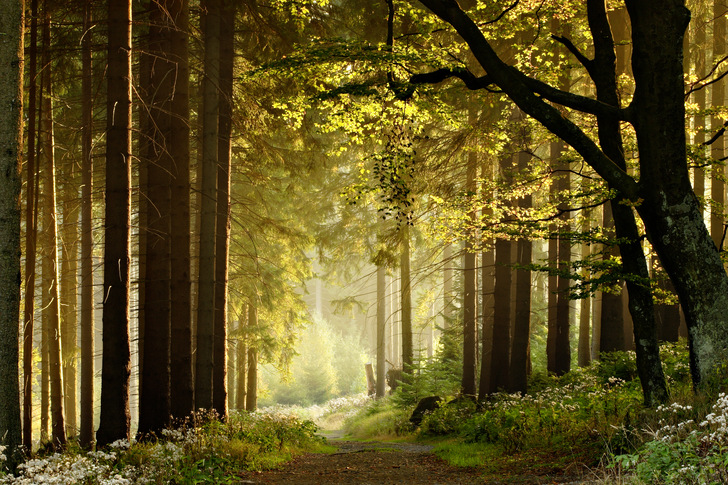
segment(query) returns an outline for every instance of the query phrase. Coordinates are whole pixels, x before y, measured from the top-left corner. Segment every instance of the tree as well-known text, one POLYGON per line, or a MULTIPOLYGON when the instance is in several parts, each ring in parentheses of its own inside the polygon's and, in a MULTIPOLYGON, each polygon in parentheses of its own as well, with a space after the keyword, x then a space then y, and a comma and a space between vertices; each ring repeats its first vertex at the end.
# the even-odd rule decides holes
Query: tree
POLYGON ((42 128, 43 197, 43 224, 44 240, 43 271, 44 293, 48 300, 44 307, 44 333, 47 341, 48 373, 50 388, 51 437, 52 445, 64 444, 66 440, 64 411, 61 345, 60 303, 58 265, 58 236, 57 231, 58 223, 55 144, 52 94, 51 60, 50 45, 50 25, 51 19, 48 1, 44 1, 43 10, 43 34, 42 61, 44 66, 41 77, 44 88, 41 98, 42 112, 41 120, 42 128))
POLYGON ((0 45, 0 141, 0 234, 4 234, 0 241, 0 290, 4 296, 0 300, 0 357, 0 441, 7 449, 9 467, 13 470, 20 460, 21 433, 19 377, 18 359, 19 355, 18 342, 20 310, 20 255, 21 251, 20 232, 20 203, 21 179, 20 174, 22 145, 23 55, 24 1, 3 0, 0 4, 3 14, 0 18, 0 30, 4 38, 0 45))
POLYGON ((197 341, 195 383, 195 409, 213 409, 214 332, 215 312, 215 252, 218 190, 217 183, 218 159, 218 136, 220 65, 220 0, 207 0, 204 4, 204 43, 205 49, 203 89, 202 136, 202 161, 200 246, 198 275, 199 279, 197 317, 197 341))
MULTIPOLYGON (((696 384, 709 377, 728 349, 728 337, 722 317, 728 309, 728 278, 700 214, 700 206, 691 188, 687 169, 682 51, 683 37, 690 15, 682 0, 672 0, 656 4, 627 0, 626 5, 631 20, 634 51, 632 62, 635 85, 635 96, 629 108, 609 104, 586 97, 558 90, 509 66, 500 59, 475 22, 452 0, 422 0, 423 4, 457 31, 469 46, 478 63, 487 73, 486 82, 496 84, 525 112, 573 147, 624 201, 634 206, 645 224, 649 238, 674 283, 685 312, 691 343, 691 371, 696 384), (640 181, 631 176, 606 154, 583 130, 561 115, 547 99, 588 113, 611 116, 631 123, 635 130, 639 151, 640 181)), ((582 60, 588 60, 574 48, 572 52, 582 60)))
POLYGON ((121 439, 129 439, 130 429, 129 394, 129 382, 131 366, 129 336, 129 252, 130 242, 131 116, 131 2, 127 0, 109 0, 107 10, 108 17, 107 122, 106 147, 106 203, 104 237, 105 241, 104 258, 103 352, 100 424, 97 434, 97 442, 100 447, 121 439))
POLYGON ((82 160, 81 164, 82 178, 81 251, 81 367, 80 422, 79 439, 82 446, 89 447, 93 441, 94 395, 94 342, 93 253, 93 231, 92 227, 93 205, 92 196, 93 190, 93 162, 92 153, 93 131, 93 107, 92 30, 92 0, 85 0, 83 21, 84 33, 82 44, 82 123, 82 160))
POLYGON ((38 0, 31 0, 31 24, 29 58, 29 76, 30 80, 28 98, 28 148, 26 164, 27 178, 26 201, 25 294, 24 302, 23 351, 23 445, 29 450, 32 446, 32 366, 35 292, 36 267, 37 227, 37 212, 36 169, 36 114, 37 84, 36 80, 37 68, 37 50, 38 24, 37 20, 38 0))
POLYGON ((221 5, 220 26, 220 39, 219 122, 217 184, 218 190, 215 253, 215 300, 213 394, 213 407, 221 417, 227 417, 228 405, 226 382, 227 360, 228 292, 228 268, 230 233, 231 139, 233 112, 233 89, 235 10, 230 1, 223 1, 221 5))
POLYGON ((171 177, 173 162, 171 155, 170 135, 171 129, 171 104, 176 66, 170 59, 171 41, 171 32, 175 27, 166 6, 156 1, 149 1, 149 28, 145 55, 152 57, 142 63, 148 68, 141 70, 141 85, 146 86, 144 114, 149 126, 142 163, 146 164, 146 182, 142 188, 146 223, 140 230, 145 231, 143 302, 143 338, 140 343, 143 362, 140 379, 139 433, 143 436, 159 431, 169 425, 171 401, 170 388, 171 274, 171 177))
MULTIPOLYGON (((468 241, 466 245, 463 261, 463 273, 464 277, 463 292, 463 353, 462 394, 466 396, 475 396, 477 391, 476 384, 477 370, 477 286, 476 253, 472 241, 468 241)), ((477 154, 471 150, 467 155, 465 191, 471 194, 475 194, 476 184, 475 180, 477 169, 477 154)), ((471 222, 475 220, 476 215, 474 209, 469 215, 471 222)), ((474 119, 472 112, 468 118, 474 119)))
POLYGON ((173 164, 172 170, 171 245, 171 298, 174 303, 171 309, 171 350, 170 354, 171 374, 171 415, 178 418, 190 415, 194 410, 194 394, 192 344, 190 254, 190 146, 189 93, 189 54, 188 50, 189 26, 189 0, 170 0, 166 6, 174 26, 170 31, 171 43, 170 54, 176 68, 173 96, 170 106, 171 112, 169 149, 173 164))

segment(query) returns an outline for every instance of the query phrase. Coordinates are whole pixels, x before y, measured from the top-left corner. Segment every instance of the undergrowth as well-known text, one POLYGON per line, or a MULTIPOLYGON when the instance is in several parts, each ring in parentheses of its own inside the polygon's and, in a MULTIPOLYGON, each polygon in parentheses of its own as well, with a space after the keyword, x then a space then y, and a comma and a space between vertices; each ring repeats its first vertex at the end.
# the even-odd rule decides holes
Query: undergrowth
POLYGON ((70 444, 64 452, 30 457, 19 468, 17 476, 0 476, 0 484, 88 484, 121 485, 139 483, 239 483, 241 471, 269 469, 289 460, 293 454, 317 450, 323 446, 323 440, 314 434, 317 428, 314 423, 287 415, 266 413, 233 413, 224 422, 210 416, 198 416, 176 429, 163 430, 160 436, 140 442, 117 441, 104 450, 86 452, 70 444))
MULTIPOLYGON (((433 382, 427 377, 428 368, 419 368, 410 385, 402 385, 391 398, 369 404, 346 423, 348 431, 358 439, 407 435, 436 443, 436 454, 454 465, 477 466, 500 477, 521 473, 537 474, 562 473, 576 469, 598 475, 607 483, 654 484, 728 484, 728 393, 728 371, 723 371, 697 394, 691 389, 686 342, 663 345, 661 350, 663 365, 672 398, 670 403, 654 409, 644 408, 633 352, 617 352, 602 355, 602 359, 585 368, 579 368, 559 378, 543 374, 531 375, 528 394, 496 393, 483 402, 460 398, 452 394, 452 382, 446 382, 439 391, 444 403, 425 415, 419 428, 414 430, 408 420, 416 402, 424 395, 417 382, 433 382)), ((436 395, 439 390, 428 385, 427 391, 436 395)))

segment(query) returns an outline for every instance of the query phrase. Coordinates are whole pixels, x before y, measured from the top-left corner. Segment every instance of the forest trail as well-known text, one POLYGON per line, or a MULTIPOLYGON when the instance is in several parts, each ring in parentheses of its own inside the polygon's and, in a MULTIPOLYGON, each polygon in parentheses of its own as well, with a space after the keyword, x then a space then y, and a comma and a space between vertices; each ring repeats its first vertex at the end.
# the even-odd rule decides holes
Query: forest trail
POLYGON ((484 478, 484 470, 450 466, 433 454, 431 444, 372 441, 364 442, 343 440, 343 432, 332 431, 325 434, 330 443, 338 448, 336 452, 329 454, 307 454, 299 456, 279 469, 245 474, 239 484, 285 484, 308 485, 344 484, 367 485, 396 485, 481 484, 517 483, 522 484, 565 484, 587 483, 573 478, 560 480, 553 477, 519 477, 514 480, 512 476, 508 481, 494 481, 484 478))

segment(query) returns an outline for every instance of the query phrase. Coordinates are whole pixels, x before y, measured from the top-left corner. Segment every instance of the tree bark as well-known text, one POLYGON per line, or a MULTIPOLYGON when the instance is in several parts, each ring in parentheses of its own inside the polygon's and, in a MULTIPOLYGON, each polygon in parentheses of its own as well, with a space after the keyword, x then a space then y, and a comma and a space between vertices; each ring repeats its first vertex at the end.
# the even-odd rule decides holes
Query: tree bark
POLYGON ((6 452, 9 468, 13 471, 21 459, 21 433, 19 375, 19 350, 18 346, 20 310, 20 284, 21 280, 20 263, 21 246, 20 235, 20 203, 21 181, 20 172, 22 148, 23 58, 24 1, 2 0, 0 4, 0 32, 4 33, 3 40, 0 44, 0 125, 0 232, 3 236, 0 240, 0 286, 3 296, 0 300, 0 353, 0 414, 0 443, 9 448, 6 452))
POLYGON ((171 248, 171 298, 174 303, 171 308, 171 350, 170 354, 171 370, 171 416, 182 419, 194 412, 194 385, 193 378, 190 257, 191 238, 190 231, 190 129, 189 86, 189 51, 188 47, 189 27, 189 0, 170 0, 167 5, 168 11, 174 26, 170 32, 171 40, 170 54, 176 69, 176 73, 171 103, 170 136, 169 148, 172 162, 171 248))
MULTIPOLYGON (((463 348, 461 393, 465 396, 475 397, 477 393, 476 381, 477 377, 476 367, 477 363, 476 355, 477 351, 477 283, 476 256, 472 241, 468 240, 465 244, 465 252, 463 256, 463 275, 464 279, 463 288, 463 348)), ((474 194, 476 190, 475 180, 477 169, 477 161, 476 154, 470 150, 467 156, 465 190, 466 194, 474 194)), ((474 224, 476 215, 473 210, 469 215, 470 220, 474 224)), ((471 110, 469 118, 473 123, 475 118, 471 110)), ((469 236, 473 238, 474 234, 469 236)))
POLYGON ((404 221, 400 232, 401 239, 401 256, 400 263, 401 291, 401 323, 402 359, 403 379, 407 375, 413 373, 413 359, 414 355, 413 350, 412 317, 411 290, 410 261, 410 250, 409 225, 404 221))
POLYGON ((42 75, 44 87, 44 95, 41 99, 43 106, 43 115, 42 119, 43 135, 42 148, 45 177, 44 182, 44 231, 46 239, 45 256, 47 262, 48 276, 47 281, 50 286, 45 289, 49 294, 47 335, 48 349, 48 372, 50 383, 50 400, 51 438, 53 446, 65 444, 66 438, 64 413, 61 344, 60 307, 58 266, 58 252, 56 182, 54 127, 52 104, 52 97, 50 43, 50 14, 46 0, 44 5, 43 40, 42 58, 44 67, 42 75))
POLYGON ((204 43, 205 49, 203 91, 203 117, 201 203, 202 207, 201 215, 199 267, 198 274, 199 280, 197 318, 197 342, 195 384, 195 409, 213 409, 214 328, 215 316, 215 249, 218 193, 217 180, 218 160, 218 137, 220 65, 220 0, 208 0, 203 3, 204 43))
POLYGON ((171 410, 170 382, 171 276, 171 174, 173 163, 170 150, 172 84, 176 71, 176 65, 170 60, 171 32, 175 28, 164 4, 153 1, 149 1, 149 28, 145 55, 151 57, 146 61, 150 68, 141 71, 141 83, 147 87, 145 112, 149 119, 149 130, 141 163, 146 164, 146 182, 142 188, 146 211, 146 227, 141 227, 140 231, 146 231, 144 253, 146 261, 144 265, 143 306, 139 309, 144 315, 144 336, 142 342, 143 365, 140 371, 139 434, 143 437, 169 427, 171 410))
POLYGON ((97 444, 102 447, 117 440, 130 438, 129 383, 131 366, 129 336, 129 281, 131 145, 131 2, 127 0, 109 0, 107 8, 108 20, 107 117, 106 152, 106 199, 105 222, 104 281, 102 378, 100 424, 97 434, 97 444))
POLYGON ((217 187, 218 187, 217 206, 215 266, 215 312, 213 390, 213 407, 221 417, 226 417, 228 413, 228 405, 226 381, 227 363, 228 287, 228 269, 230 230, 231 144, 231 136, 233 113, 233 82, 235 10, 229 0, 224 0, 221 5, 220 26, 220 77, 217 187))
MULTIPOLYGON (((711 176, 711 195, 712 203, 710 221, 710 233, 716 246, 722 251, 725 219, 724 209, 725 201, 725 184, 723 180, 726 174, 724 164, 714 164, 712 168, 713 172, 711 176)), ((713 64, 718 63, 726 54, 726 13, 728 9, 725 0, 714 0, 712 16, 713 20, 713 36, 712 40, 713 64)), ((715 108, 725 106, 725 79, 720 79, 711 85, 711 105, 715 108)), ((723 160, 725 153, 725 138, 721 136, 711 144, 711 158, 715 161, 723 160)), ((716 112, 711 117, 711 126, 714 133, 723 128, 724 119, 716 112)))
MULTIPOLYGON (((516 271, 515 292, 515 312, 512 345, 510 359, 510 381, 508 391, 526 393, 530 363, 531 295, 531 271, 522 268, 532 263, 532 244, 530 240, 521 237, 516 244, 516 256, 517 264, 522 267, 516 271)), ((525 172, 531 157, 522 151, 516 155, 518 162, 518 168, 521 173, 525 172)), ((527 193, 519 202, 520 208, 529 209, 532 205, 532 196, 527 193)))
POLYGON ((81 380, 80 403, 80 429, 79 438, 81 446, 88 448, 93 441, 94 395, 94 327, 93 228, 92 224, 93 214, 93 161, 92 152, 93 130, 93 96, 92 45, 93 35, 92 0, 84 0, 84 34, 82 42, 82 123, 82 204, 81 227, 81 380))
POLYGON ((37 82, 36 78, 37 70, 37 20, 38 4, 37 0, 31 0, 31 23, 29 57, 28 129, 27 176, 26 203, 25 289, 23 327, 23 446, 29 451, 32 447, 32 392, 34 311, 36 270, 37 226, 37 195, 36 186, 38 177, 36 173, 36 116, 37 82))
POLYGON ((247 386, 245 404, 245 409, 252 412, 257 410, 257 376, 258 356, 257 349, 253 340, 252 334, 258 326, 258 320, 257 307, 252 304, 248 304, 248 342, 247 365, 247 386))
POLYGON ((385 343, 386 321, 386 267, 378 264, 376 274, 377 309, 376 332, 376 398, 380 399, 385 396, 386 384, 386 357, 385 353, 386 349, 385 343))

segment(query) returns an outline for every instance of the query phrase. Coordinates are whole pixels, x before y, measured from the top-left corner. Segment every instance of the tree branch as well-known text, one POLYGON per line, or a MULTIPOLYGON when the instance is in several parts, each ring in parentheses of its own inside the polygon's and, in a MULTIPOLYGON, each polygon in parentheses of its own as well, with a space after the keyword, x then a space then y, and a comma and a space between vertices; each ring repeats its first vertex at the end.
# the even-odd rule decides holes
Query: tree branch
POLYGON ((548 104, 536 95, 533 88, 524 81, 525 75, 508 65, 500 59, 473 20, 461 9, 456 0, 420 0, 421 3, 441 19, 452 26, 469 46, 474 56, 495 84, 499 86, 524 112, 541 123, 549 130, 574 148, 612 187, 621 192, 622 196, 634 201, 639 199, 639 187, 635 179, 608 157, 604 153, 591 138, 574 123, 562 116, 558 109, 548 104))
POLYGON ((563 36, 558 36, 552 33, 552 39, 560 43, 566 47, 586 69, 590 71, 592 64, 593 66, 593 61, 589 59, 581 53, 577 47, 567 38, 563 36))

